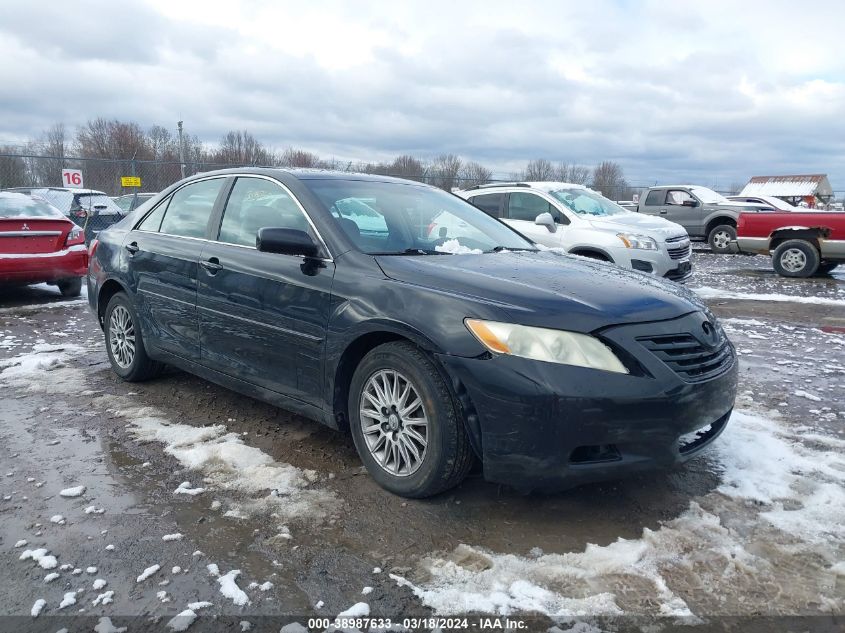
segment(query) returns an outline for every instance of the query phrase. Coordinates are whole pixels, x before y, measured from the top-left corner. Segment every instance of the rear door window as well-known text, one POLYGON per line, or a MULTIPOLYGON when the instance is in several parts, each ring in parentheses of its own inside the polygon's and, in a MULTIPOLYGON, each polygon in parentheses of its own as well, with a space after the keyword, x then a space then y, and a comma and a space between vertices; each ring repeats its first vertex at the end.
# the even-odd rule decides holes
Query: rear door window
POLYGON ((225 180, 224 178, 215 178, 186 185, 173 194, 165 212, 160 228, 160 233, 184 237, 205 238, 209 220, 219 193, 225 180))
POLYGON ((497 218, 499 217, 505 193, 493 193, 491 194, 485 194, 474 196, 468 200, 473 204, 492 217, 497 218))
POLYGON ((646 198, 645 202, 645 206, 659 206, 663 204, 664 200, 664 190, 655 190, 649 192, 646 198))

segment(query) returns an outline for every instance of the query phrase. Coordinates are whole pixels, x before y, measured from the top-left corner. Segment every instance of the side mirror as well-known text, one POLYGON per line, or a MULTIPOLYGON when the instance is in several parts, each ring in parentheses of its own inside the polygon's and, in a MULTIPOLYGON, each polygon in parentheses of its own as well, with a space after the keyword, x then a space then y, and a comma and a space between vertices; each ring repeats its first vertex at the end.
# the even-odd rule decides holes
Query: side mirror
POLYGON ((682 201, 682 206, 689 207, 697 207, 699 203, 695 200, 691 199, 686 199, 682 201))
POLYGON ((538 215, 535 219, 535 224, 541 226, 545 226, 551 234, 557 232, 557 226, 552 215, 548 212, 545 212, 538 215))
POLYGON ((319 250, 317 245, 308 233, 296 229, 274 228, 260 228, 257 234, 256 241, 256 247, 258 251, 298 256, 311 257, 317 256, 319 250))

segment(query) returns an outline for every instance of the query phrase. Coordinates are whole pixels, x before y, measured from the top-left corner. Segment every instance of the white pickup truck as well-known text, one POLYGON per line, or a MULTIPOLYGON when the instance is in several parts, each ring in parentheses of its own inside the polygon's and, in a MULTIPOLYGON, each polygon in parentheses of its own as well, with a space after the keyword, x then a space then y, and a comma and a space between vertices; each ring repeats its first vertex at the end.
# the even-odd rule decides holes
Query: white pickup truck
MULTIPOLYGON (((456 193, 492 216, 500 219, 533 241, 545 246, 561 248, 570 253, 611 262, 623 267, 681 282, 691 275, 691 244, 686 230, 679 225, 661 218, 650 217, 626 210, 597 192, 582 185, 559 182, 514 182, 482 185, 456 193)), ((429 234, 448 238, 450 227, 437 225, 436 217, 429 234)))

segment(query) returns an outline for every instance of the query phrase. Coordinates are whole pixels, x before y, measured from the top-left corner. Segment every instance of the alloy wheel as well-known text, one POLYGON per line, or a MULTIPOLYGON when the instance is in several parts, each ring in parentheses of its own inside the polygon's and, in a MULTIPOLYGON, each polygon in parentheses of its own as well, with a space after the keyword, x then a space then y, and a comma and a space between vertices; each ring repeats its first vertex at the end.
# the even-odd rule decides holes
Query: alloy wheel
POLYGON ((129 368, 134 360, 136 351, 134 324, 131 315, 126 307, 118 304, 112 311, 109 320, 109 343, 112 356, 117 364, 123 368, 129 368))
POLYGON ((715 246, 719 249, 727 249, 731 240, 731 236, 725 231, 719 231, 714 235, 713 240, 715 246))
POLYGON ((804 252, 796 248, 790 248, 782 253, 780 259, 781 266, 787 271, 791 273, 797 273, 804 269, 807 264, 807 258, 804 252))
POLYGON ((417 471, 424 461, 428 440, 428 418, 417 389, 406 377, 394 370, 379 370, 368 379, 361 393, 359 413, 361 428, 368 450, 380 467, 391 475, 402 477, 408 476, 417 471))

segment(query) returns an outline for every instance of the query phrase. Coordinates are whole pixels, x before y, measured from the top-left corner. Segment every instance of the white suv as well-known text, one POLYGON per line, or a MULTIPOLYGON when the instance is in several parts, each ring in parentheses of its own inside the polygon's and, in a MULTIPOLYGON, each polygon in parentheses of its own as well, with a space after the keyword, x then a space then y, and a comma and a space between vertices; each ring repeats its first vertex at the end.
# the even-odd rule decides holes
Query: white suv
MULTIPOLYGON (((691 243, 686 230, 674 222, 628 211, 595 191, 581 185, 558 182, 521 182, 483 185, 455 193, 492 216, 500 219, 536 243, 553 248, 561 248, 570 253, 608 261, 623 267, 682 282, 691 275, 691 243)), ((448 237, 449 227, 436 225, 436 219, 428 234, 448 237)))

